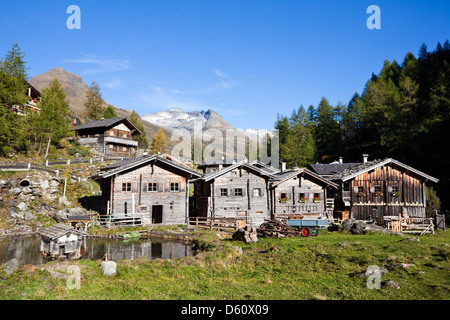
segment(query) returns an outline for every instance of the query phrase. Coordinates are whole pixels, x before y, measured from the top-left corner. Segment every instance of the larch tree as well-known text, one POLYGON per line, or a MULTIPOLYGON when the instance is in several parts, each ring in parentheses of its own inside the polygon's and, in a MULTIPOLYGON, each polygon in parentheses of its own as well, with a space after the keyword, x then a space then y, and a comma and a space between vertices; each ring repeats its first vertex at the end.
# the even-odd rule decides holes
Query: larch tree
POLYGON ((94 81, 89 88, 87 92, 87 99, 85 104, 86 110, 86 117, 94 121, 100 120, 103 115, 104 111, 103 105, 103 101, 101 93, 100 85, 94 81))
POLYGON ((159 129, 156 134, 152 144, 152 149, 151 147, 152 154, 157 154, 158 152, 163 153, 165 152, 167 146, 166 144, 166 140, 164 132, 161 130, 163 129, 159 129))

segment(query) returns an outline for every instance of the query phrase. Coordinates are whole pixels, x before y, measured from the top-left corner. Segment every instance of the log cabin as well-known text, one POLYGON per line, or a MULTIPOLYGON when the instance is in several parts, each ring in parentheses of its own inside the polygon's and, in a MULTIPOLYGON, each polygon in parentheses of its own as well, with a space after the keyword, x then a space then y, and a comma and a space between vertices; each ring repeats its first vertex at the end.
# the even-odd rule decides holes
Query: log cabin
POLYGON ((105 213, 110 215, 111 219, 120 220, 132 219, 144 224, 186 224, 189 213, 189 183, 191 179, 198 178, 203 175, 199 172, 159 155, 138 158, 108 171, 100 172, 94 179, 100 182, 102 193, 102 203, 105 213))
POLYGON ((272 218, 295 216, 308 216, 312 218, 321 218, 326 217, 327 207, 331 206, 326 202, 329 200, 328 191, 338 189, 339 185, 324 178, 305 168, 297 169, 282 170, 275 175, 270 184, 270 199, 272 211, 272 218))
POLYGON ((368 161, 368 155, 363 155, 363 162, 346 168, 337 173, 328 176, 328 179, 340 185, 340 189, 335 198, 335 208, 334 213, 336 217, 348 216, 357 219, 382 219, 387 216, 398 216, 399 214, 411 217, 425 218, 426 199, 425 192, 426 186, 438 182, 439 180, 392 158, 388 158, 381 160, 368 161))
POLYGON ((81 145, 86 146, 104 155, 126 157, 130 157, 132 148, 137 148, 138 142, 132 139, 135 136, 141 134, 139 129, 125 117, 118 117, 110 119, 104 119, 96 121, 92 121, 85 124, 74 127, 71 130, 76 132, 76 139, 81 145))
POLYGON ((26 92, 28 99, 28 100, 25 104, 21 105, 13 105, 10 109, 18 115, 23 116, 33 113, 38 113, 41 109, 37 106, 40 101, 41 97, 41 94, 39 90, 38 90, 28 82, 25 82, 27 87, 27 91, 26 92))
POLYGON ((271 211, 269 199, 269 180, 274 177, 272 172, 245 161, 242 161, 209 173, 200 178, 193 181, 194 185, 194 209, 191 216, 222 218, 242 218, 246 220, 246 225, 258 226, 271 216, 271 211))

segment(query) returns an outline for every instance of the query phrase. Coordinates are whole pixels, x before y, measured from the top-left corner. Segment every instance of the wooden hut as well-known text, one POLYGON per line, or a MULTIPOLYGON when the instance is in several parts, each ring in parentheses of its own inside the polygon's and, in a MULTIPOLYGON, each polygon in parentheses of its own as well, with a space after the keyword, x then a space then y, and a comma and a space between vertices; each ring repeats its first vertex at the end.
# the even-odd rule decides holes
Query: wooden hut
POLYGON ((303 216, 307 215, 311 217, 326 217, 327 206, 332 205, 327 203, 328 197, 327 190, 337 190, 339 185, 328 180, 304 168, 299 169, 292 169, 279 171, 271 181, 270 188, 270 198, 273 218, 280 216, 303 216))
POLYGON ((153 155, 128 161, 122 165, 111 170, 102 172, 93 179, 99 180, 102 190, 102 197, 104 212, 109 215, 112 220, 130 220, 146 224, 183 224, 187 223, 189 204, 189 183, 191 179, 202 177, 200 172, 196 171, 160 155, 153 155))
POLYGON ((41 236, 41 244, 40 249, 43 254, 48 255, 53 257, 58 256, 67 256, 78 257, 79 255, 82 241, 81 241, 83 237, 89 235, 83 231, 77 230, 68 225, 62 224, 56 224, 49 227, 41 230, 38 232, 41 236))
POLYGON ((194 181, 194 209, 191 215, 201 217, 246 219, 246 225, 260 225, 264 220, 270 218, 270 205, 268 196, 269 190, 269 181, 274 176, 272 170, 264 169, 253 164, 243 161, 223 167, 216 171, 213 171, 194 181))
POLYGON ((438 183, 437 179, 409 166, 391 158, 380 160, 368 161, 367 155, 364 155, 364 159, 362 163, 351 166, 335 174, 328 177, 328 179, 340 185, 340 190, 335 199, 335 215, 340 215, 344 212, 348 212, 350 217, 357 219, 380 218, 387 216, 397 216, 401 214, 411 217, 425 217, 426 198, 425 193, 426 184, 438 183))
POLYGON ((104 119, 96 121, 92 121, 85 124, 74 127, 71 130, 76 132, 76 137, 79 143, 105 155, 126 157, 130 157, 132 148, 137 148, 139 142, 133 140, 133 136, 141 134, 141 131, 125 117, 117 117, 110 119, 104 119))

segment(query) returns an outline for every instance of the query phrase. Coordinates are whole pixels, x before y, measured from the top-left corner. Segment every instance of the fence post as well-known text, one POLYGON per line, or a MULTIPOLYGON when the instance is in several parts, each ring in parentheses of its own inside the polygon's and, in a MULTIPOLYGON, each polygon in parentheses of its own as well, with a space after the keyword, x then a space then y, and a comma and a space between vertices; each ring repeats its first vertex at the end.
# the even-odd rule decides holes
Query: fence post
POLYGON ((70 166, 70 159, 67 160, 67 165, 70 166))
POLYGON ((92 165, 93 164, 93 160, 91 156, 90 161, 90 165, 92 165))
POLYGON ((28 170, 32 169, 31 168, 31 163, 28 163, 28 170))
POLYGON ((46 161, 46 167, 48 167, 48 158, 46 161))

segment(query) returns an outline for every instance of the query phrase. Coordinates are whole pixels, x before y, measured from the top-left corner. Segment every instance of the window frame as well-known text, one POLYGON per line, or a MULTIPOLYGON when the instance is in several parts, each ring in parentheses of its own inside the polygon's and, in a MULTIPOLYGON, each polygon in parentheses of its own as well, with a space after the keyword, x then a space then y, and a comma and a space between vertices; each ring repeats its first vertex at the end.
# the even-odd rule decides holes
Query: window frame
POLYGON ((121 191, 124 192, 132 192, 132 182, 122 182, 122 186, 121 191))

